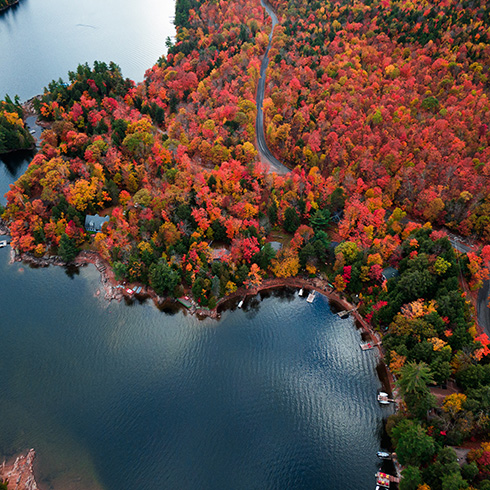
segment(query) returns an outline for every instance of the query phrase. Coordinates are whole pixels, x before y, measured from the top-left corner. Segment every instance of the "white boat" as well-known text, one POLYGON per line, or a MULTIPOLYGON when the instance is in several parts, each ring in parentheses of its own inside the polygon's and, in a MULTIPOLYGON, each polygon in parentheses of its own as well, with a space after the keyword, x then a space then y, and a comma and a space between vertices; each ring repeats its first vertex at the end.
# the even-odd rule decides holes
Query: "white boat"
POLYGON ((2 240, 1 242, 0 240, 0 248, 6 247, 8 244, 6 240, 2 240))
POLYGON ((388 394, 385 392, 380 391, 377 396, 377 399, 380 404, 382 404, 386 405, 390 404, 390 400, 388 394))
POLYGON ((242 308, 244 301, 243 299, 239 302, 238 307, 238 308, 242 308))
POLYGON ((35 128, 34 130, 33 128, 31 131, 30 129, 30 134, 35 134, 36 132, 35 128))
POLYGON ((391 459, 391 453, 384 451, 378 451, 377 454, 378 458, 383 459, 391 459))
POLYGON ((299 296, 303 296, 303 293, 304 291, 302 287, 299 292, 299 296))

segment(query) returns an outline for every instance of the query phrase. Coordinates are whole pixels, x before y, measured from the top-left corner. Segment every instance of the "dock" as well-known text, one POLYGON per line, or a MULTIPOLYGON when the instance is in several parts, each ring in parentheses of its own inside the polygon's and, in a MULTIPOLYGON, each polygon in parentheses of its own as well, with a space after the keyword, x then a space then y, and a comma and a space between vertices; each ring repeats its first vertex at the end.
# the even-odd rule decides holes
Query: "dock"
POLYGON ((366 342, 368 343, 359 344, 362 351, 370 350, 376 347, 377 346, 381 345, 380 341, 379 343, 366 342))
POLYGON ((400 479, 400 478, 395 476, 384 473, 385 472, 378 471, 375 476, 377 485, 378 485, 382 488, 389 488, 391 482, 398 483, 399 483, 400 479))
POLYGON ((357 307, 355 307, 349 310, 345 310, 340 312, 335 313, 340 317, 338 318, 344 319, 348 317, 350 313, 357 310, 357 307))
POLYGON ((186 308, 189 309, 193 306, 192 305, 189 301, 184 298, 179 298, 176 300, 186 308))
POLYGON ((308 296, 306 301, 309 303, 313 303, 313 302, 315 298, 315 291, 311 291, 313 292, 310 292, 308 296))

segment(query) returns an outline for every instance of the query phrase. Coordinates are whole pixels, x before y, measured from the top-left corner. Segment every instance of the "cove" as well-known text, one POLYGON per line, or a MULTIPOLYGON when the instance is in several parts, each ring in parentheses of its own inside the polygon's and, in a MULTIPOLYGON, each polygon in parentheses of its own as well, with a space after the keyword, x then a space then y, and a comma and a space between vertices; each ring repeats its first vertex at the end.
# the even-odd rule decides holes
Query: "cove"
POLYGON ((38 479, 42 489, 97 489, 114 490, 123 488, 234 489, 317 489, 371 488, 377 460, 383 416, 387 415, 374 399, 380 384, 376 374, 377 359, 374 352, 360 352, 360 335, 351 320, 341 320, 333 314, 326 299, 318 295, 313 306, 292 291, 269 293, 254 298, 241 310, 223 312, 221 321, 200 321, 181 312, 163 313, 149 303, 140 304, 108 303, 94 294, 100 286, 98 273, 92 265, 70 275, 60 268, 34 269, 18 263, 8 264, 9 249, 0 249, 1 346, 0 369, 3 380, 0 393, 0 453, 8 457, 34 446, 37 451, 38 479))

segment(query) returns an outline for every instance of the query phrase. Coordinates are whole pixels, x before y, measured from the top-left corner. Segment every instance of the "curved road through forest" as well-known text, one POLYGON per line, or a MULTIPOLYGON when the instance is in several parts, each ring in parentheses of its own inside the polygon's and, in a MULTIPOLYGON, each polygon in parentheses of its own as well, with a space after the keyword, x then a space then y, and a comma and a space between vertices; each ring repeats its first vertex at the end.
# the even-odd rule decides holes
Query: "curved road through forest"
MULTIPOLYGON (((265 90, 266 74, 269 62, 269 53, 271 46, 274 29, 278 22, 278 18, 270 5, 266 1, 261 0, 261 3, 271 18, 272 22, 272 28, 269 37, 269 43, 263 58, 260 69, 260 77, 257 90, 256 101, 257 108, 256 125, 256 129, 257 147, 262 161, 268 164, 271 172, 275 172, 279 174, 287 174, 290 170, 277 159, 276 159, 268 147, 265 138, 263 110, 263 103, 265 90)), ((477 318, 479 324, 490 338, 490 309, 487 305, 490 291, 490 281, 486 280, 479 291, 477 303, 477 318)), ((451 238, 451 242, 454 248, 461 252, 466 253, 472 249, 466 245, 461 237, 455 235, 451 238)))
POLYGON ((272 28, 269 37, 269 42, 260 67, 260 77, 257 90, 256 101, 257 110, 256 123, 256 129, 257 147, 262 162, 267 163, 270 167, 270 171, 280 174, 285 174, 290 171, 287 167, 274 157, 267 145, 265 138, 263 110, 263 103, 265 90, 266 74, 269 61, 268 55, 270 50, 274 29, 278 22, 277 16, 270 5, 263 0, 260 2, 271 18, 272 22, 272 28))

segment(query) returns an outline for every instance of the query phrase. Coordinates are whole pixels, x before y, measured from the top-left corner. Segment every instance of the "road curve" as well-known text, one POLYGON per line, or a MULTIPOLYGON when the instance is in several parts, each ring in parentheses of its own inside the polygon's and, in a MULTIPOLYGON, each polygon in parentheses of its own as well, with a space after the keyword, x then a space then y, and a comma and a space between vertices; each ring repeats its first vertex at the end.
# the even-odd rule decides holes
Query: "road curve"
POLYGON ((487 305, 490 291, 490 281, 486 280, 483 284, 478 293, 477 306, 477 313, 478 323, 484 330, 486 334, 490 337, 490 309, 487 305))
POLYGON ((256 130, 257 148, 262 162, 268 164, 270 168, 270 172, 274 172, 278 174, 285 174, 290 171, 286 166, 276 159, 268 147, 265 138, 263 110, 263 103, 265 90, 266 74, 267 68, 269 63, 269 59, 268 55, 270 50, 274 29, 278 22, 277 16, 270 5, 263 0, 260 2, 271 18, 272 22, 272 28, 269 37, 269 42, 260 67, 260 78, 258 84, 256 99, 257 112, 256 121, 256 130))
MULTIPOLYGON (((263 102, 265 90, 266 73, 269 62, 269 56, 274 29, 278 22, 278 18, 270 5, 266 1, 261 0, 261 4, 266 10, 272 21, 272 28, 269 37, 269 42, 260 67, 260 77, 257 90, 256 101, 257 110, 256 123, 256 128, 257 148, 260 155, 261 161, 269 165, 270 172, 275 172, 279 174, 287 174, 290 170, 274 156, 268 147, 265 138, 263 111, 263 102)), ((483 328, 486 333, 490 336, 490 309, 487 305, 490 291, 490 281, 486 280, 479 292, 477 303, 477 316, 479 325, 483 328)), ((454 248, 462 253, 466 253, 472 249, 459 238, 461 237, 452 237, 451 242, 454 248)))
MULTIPOLYGON (((479 325, 490 338, 490 308, 488 307, 490 290, 490 280, 485 280, 478 293, 476 308, 477 320, 479 325)), ((459 252, 465 254, 472 251, 472 247, 466 244, 463 238, 453 233, 449 235, 449 237, 452 247, 459 252)))

